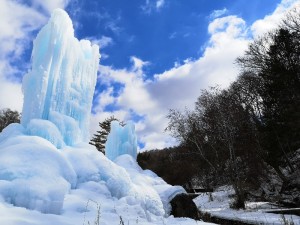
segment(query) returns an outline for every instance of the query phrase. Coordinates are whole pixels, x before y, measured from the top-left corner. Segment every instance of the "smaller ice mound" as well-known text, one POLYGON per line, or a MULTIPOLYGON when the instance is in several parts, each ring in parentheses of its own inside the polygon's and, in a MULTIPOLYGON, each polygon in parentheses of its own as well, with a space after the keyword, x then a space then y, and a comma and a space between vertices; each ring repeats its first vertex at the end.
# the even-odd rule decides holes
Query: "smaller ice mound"
POLYGON ((28 209, 37 210, 43 213, 60 214, 63 207, 64 198, 71 188, 76 185, 76 175, 72 167, 60 151, 55 148, 50 142, 40 137, 34 136, 27 136, 23 135, 24 129, 21 124, 13 124, 4 129, 0 136, 0 193, 5 201, 19 207, 24 207, 28 209))
POLYGON ((134 124, 130 121, 123 127, 116 121, 112 121, 111 124, 111 130, 107 138, 107 141, 105 145, 105 153, 108 158, 113 161, 115 159, 119 156, 124 154, 128 154, 131 155, 135 160, 137 156, 137 138, 135 132, 135 128, 134 124))

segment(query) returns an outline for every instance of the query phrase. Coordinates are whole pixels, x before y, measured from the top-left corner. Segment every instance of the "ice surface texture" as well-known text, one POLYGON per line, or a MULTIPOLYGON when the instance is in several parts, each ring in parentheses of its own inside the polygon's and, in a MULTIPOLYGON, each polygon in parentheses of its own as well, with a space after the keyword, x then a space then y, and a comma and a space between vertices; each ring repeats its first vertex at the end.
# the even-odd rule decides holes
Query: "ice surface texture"
POLYGON ((37 210, 44 213, 50 213, 59 214, 62 209, 65 195, 71 188, 76 186, 76 174, 72 166, 64 156, 61 151, 57 150, 50 142, 40 137, 24 135, 24 128, 19 124, 12 124, 4 130, 0 135, 0 197, 2 196, 5 201, 14 205, 37 210))
POLYGON ((128 154, 131 155, 135 160, 137 156, 137 138, 135 132, 135 128, 134 124, 130 121, 123 127, 120 125, 118 121, 112 121, 111 124, 111 129, 109 134, 107 138, 107 141, 105 145, 105 153, 107 157, 111 160, 113 160, 119 156, 124 154, 128 154))
POLYGON ((56 9, 52 14, 48 23, 42 28, 34 42, 32 56, 32 69, 24 76, 23 83, 24 100, 21 123, 25 128, 30 124, 29 134, 43 137, 52 142, 56 147, 61 148, 64 144, 72 146, 78 142, 89 142, 89 118, 96 81, 97 70, 99 61, 99 47, 96 45, 91 46, 91 43, 87 40, 78 41, 74 36, 74 31, 72 23, 67 13, 60 9, 56 9), (35 123, 30 123, 32 119, 48 120, 56 126, 62 137, 51 137, 51 135, 58 135, 50 132, 52 124, 35 121, 35 123), (40 128, 45 125, 43 134, 40 128), (34 125, 38 125, 36 130, 34 125))

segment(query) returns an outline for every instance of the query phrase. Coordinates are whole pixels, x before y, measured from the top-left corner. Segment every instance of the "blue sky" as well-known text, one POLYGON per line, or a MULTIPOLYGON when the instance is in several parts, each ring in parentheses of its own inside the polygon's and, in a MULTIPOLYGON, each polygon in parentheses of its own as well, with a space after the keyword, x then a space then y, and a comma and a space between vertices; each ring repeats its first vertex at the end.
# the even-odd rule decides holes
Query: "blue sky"
POLYGON ((66 10, 72 19, 75 30, 75 34, 78 39, 87 39, 94 43, 99 44, 101 56, 91 118, 91 133, 96 131, 98 123, 109 116, 114 115, 122 120, 133 120, 136 124, 140 149, 161 148, 174 145, 176 141, 163 131, 167 124, 166 114, 170 108, 182 109, 186 107, 191 109, 201 90, 216 85, 226 87, 238 76, 238 69, 234 64, 234 59, 243 53, 252 39, 275 27, 287 11, 294 7, 299 7, 299 0, 193 0, 83 0, 1 0, 0 5, 0 108, 11 108, 21 111, 23 99, 21 89, 21 80, 30 67, 30 59, 33 40, 38 31, 47 21, 53 9, 62 8, 66 10))
POLYGON ((76 34, 78 38, 92 37, 98 39, 103 36, 108 38, 107 41, 111 40, 106 48, 102 49, 102 54, 108 55, 108 58, 103 57, 101 61, 102 65, 112 65, 117 68, 122 68, 130 66, 129 63, 130 56, 135 56, 151 63, 146 69, 147 76, 162 72, 173 67, 176 61, 181 62, 188 58, 199 58, 203 52, 203 47, 209 37, 207 30, 208 25, 212 18, 214 12, 219 11, 219 16, 236 15, 243 18, 247 23, 251 23, 259 18, 263 18, 265 15, 274 11, 280 0, 267 1, 257 0, 250 1, 244 0, 235 1, 229 0, 218 1, 198 0, 176 1, 172 0, 156 1, 150 1, 133 0, 129 1, 119 0, 88 1, 80 0, 75 2, 71 2, 66 8, 73 21, 76 21, 76 34), (161 1, 160 5, 156 4, 161 1))

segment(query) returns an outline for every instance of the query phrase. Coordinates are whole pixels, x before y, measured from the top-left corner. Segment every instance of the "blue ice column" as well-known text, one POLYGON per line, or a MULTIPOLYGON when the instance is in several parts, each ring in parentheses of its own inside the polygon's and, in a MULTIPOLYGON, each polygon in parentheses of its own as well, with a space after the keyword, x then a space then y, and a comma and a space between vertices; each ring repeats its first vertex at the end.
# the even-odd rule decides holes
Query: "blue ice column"
POLYGON ((119 156, 124 154, 128 154, 131 155, 135 160, 137 156, 137 138, 135 132, 135 128, 134 124, 130 121, 123 127, 116 121, 112 121, 111 124, 111 130, 107 138, 107 141, 105 145, 105 153, 107 157, 111 160, 113 160, 119 156))
MULTIPOLYGON (((74 31, 72 22, 67 13, 61 9, 55 9, 48 23, 41 29, 33 43, 32 60, 32 68, 24 77, 22 86, 24 94, 24 100, 21 123, 28 130, 28 134, 33 135, 41 136, 56 144, 53 140, 62 138, 64 144, 72 146, 77 143, 89 141, 89 125, 92 100, 96 83, 98 66, 100 57, 98 45, 93 45, 87 40, 79 40, 74 37, 74 31)), ((59 148, 62 144, 57 145, 59 148)))

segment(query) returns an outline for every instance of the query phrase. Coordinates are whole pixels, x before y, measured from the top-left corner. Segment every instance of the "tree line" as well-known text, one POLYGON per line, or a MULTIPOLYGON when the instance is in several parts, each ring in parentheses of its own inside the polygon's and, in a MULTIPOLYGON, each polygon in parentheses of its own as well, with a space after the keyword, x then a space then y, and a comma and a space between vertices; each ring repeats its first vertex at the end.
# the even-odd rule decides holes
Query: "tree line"
MULTIPOLYGON (((215 186, 223 182, 232 185, 236 194, 235 207, 244 207, 245 197, 248 192, 262 187, 267 181, 272 173, 279 177, 284 187, 290 186, 299 192, 300 184, 291 180, 291 174, 299 173, 299 163, 294 163, 291 157, 300 147, 300 11, 295 9, 288 14, 278 28, 254 40, 242 57, 237 58, 236 63, 240 69, 240 73, 237 79, 226 89, 214 87, 202 91, 195 104, 194 109, 181 111, 172 108, 167 115, 169 122, 166 130, 179 140, 181 146, 185 146, 188 152, 194 152, 199 160, 198 169, 200 180, 204 186, 215 186)), ((291 201, 299 206, 300 199, 294 197, 291 201)))

